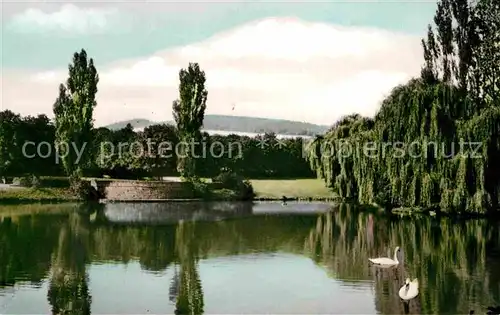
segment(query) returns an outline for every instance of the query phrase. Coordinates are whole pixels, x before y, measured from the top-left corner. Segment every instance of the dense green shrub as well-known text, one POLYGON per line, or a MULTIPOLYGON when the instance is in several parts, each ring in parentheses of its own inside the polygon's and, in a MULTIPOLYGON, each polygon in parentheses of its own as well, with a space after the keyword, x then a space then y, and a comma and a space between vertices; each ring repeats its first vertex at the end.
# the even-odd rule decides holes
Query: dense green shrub
POLYGON ((70 178, 70 187, 73 194, 74 194, 81 199, 87 201, 96 201, 100 199, 99 193, 91 184, 90 182, 86 180, 82 180, 78 178, 70 178))
POLYGON ((255 193, 252 184, 247 180, 243 180, 238 186, 238 191, 242 200, 251 200, 255 197, 255 193))
POLYGON ((17 177, 13 179, 12 184, 16 186, 27 187, 31 187, 36 188, 41 186, 41 183, 39 178, 33 175, 29 175, 21 177, 17 177))
POLYGON ((64 177, 41 177, 40 180, 40 185, 41 187, 60 188, 69 188, 70 186, 70 182, 68 178, 64 177))
POLYGON ((192 186, 192 189, 194 193, 194 197, 196 198, 209 199, 211 198, 211 192, 210 185, 207 183, 200 181, 194 181, 196 182, 191 182, 192 186))
POLYGON ((238 195, 238 199, 247 200, 251 200, 255 196, 254 192, 253 187, 250 182, 234 172, 228 171, 224 171, 212 179, 213 184, 218 188, 222 189, 226 189, 234 191, 238 195))
POLYGON ((217 184, 217 186, 221 188, 234 189, 240 185, 243 181, 243 177, 240 176, 233 172, 228 171, 224 171, 218 175, 213 178, 212 177, 212 182, 216 184, 217 184))

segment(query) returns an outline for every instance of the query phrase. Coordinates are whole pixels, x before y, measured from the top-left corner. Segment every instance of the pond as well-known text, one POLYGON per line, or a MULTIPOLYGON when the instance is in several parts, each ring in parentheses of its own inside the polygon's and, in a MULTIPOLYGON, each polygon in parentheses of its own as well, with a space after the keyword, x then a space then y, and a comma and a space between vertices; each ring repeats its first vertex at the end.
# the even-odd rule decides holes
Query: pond
POLYGON ((402 219, 374 213, 360 212, 356 207, 344 204, 339 206, 322 203, 177 203, 166 204, 145 203, 141 204, 107 204, 92 208, 75 205, 0 207, 0 314, 203 314, 396 314, 411 313, 434 314, 467 314, 472 309, 478 314, 484 314, 487 306, 500 304, 500 237, 498 224, 480 220, 455 221, 451 219, 422 217, 402 219), (407 277, 419 279, 421 293, 405 307, 397 293, 407 277), (368 257, 390 257, 396 246, 401 246, 400 265, 395 268, 381 269, 368 265, 368 257))

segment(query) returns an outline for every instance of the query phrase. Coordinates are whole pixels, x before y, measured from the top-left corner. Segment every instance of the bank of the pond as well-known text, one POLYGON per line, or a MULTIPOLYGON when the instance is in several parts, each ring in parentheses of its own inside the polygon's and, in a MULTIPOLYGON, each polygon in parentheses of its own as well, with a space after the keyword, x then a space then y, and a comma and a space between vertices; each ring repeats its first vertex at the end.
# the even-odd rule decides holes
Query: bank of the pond
MULTIPOLYGON (((238 193, 230 189, 219 189, 212 185, 207 185, 207 190, 202 194, 181 188, 185 183, 170 181, 123 180, 111 179, 96 179, 98 183, 106 186, 106 192, 111 198, 104 197, 100 202, 126 202, 130 203, 143 202, 178 202, 201 201, 244 201, 238 193)), ((251 183, 255 194, 253 201, 283 201, 285 196, 286 201, 311 202, 343 202, 328 189, 320 179, 252 179, 251 183)), ((0 204, 58 203, 75 202, 83 201, 72 193, 69 188, 53 187, 31 188, 12 187, 8 188, 0 188, 0 204)), ((492 213, 450 213, 437 210, 431 211, 419 208, 395 208, 389 211, 378 205, 357 205, 362 209, 377 209, 384 212, 389 212, 395 215, 406 216, 422 215, 465 218, 496 218, 500 216, 499 211, 492 213)), ((46 179, 47 184, 52 182, 46 179)), ((60 182, 58 186, 64 186, 60 182)))
POLYGON ((6 188, 0 189, 0 204, 17 203, 53 203, 76 202, 81 200, 71 192, 69 188, 36 188, 14 187, 6 188))
POLYGON ((0 203, 0 222, 5 218, 14 218, 26 215, 42 214, 46 213, 55 214, 63 214, 71 212, 79 208, 81 204, 74 202, 62 202, 58 203, 36 203, 18 204, 20 203, 4 204, 0 203))
POLYGON ((252 199, 255 201, 286 201, 305 202, 333 202, 338 200, 336 198, 318 197, 288 197, 284 196, 287 198, 282 198, 256 197, 252 199))
POLYGON ((391 214, 398 215, 401 217, 422 216, 445 217, 463 219, 489 219, 496 220, 500 219, 500 212, 499 210, 492 212, 479 213, 465 212, 453 212, 443 211, 439 209, 409 208, 395 208, 391 210, 391 214))
POLYGON ((253 187, 255 194, 255 198, 259 200, 280 200, 284 196, 290 199, 303 200, 313 200, 317 201, 324 200, 331 200, 335 198, 335 195, 327 188, 322 180, 318 179, 288 179, 284 180, 280 179, 252 179, 250 181, 253 187))
MULTIPOLYGON (((152 200, 196 200, 225 201, 239 201, 243 198, 234 190, 214 187, 208 183, 203 193, 193 191, 183 183, 176 181, 156 181, 134 180, 102 179, 95 179, 98 186, 103 187, 104 196, 107 200, 136 202, 152 200)), ((320 179, 288 179, 284 180, 278 179, 255 179, 250 181, 253 187, 256 201, 281 201, 284 195, 288 200, 301 201, 333 201, 334 197, 330 190, 326 188, 320 179)), ((80 199, 72 193, 68 187, 67 178, 42 178, 42 188, 30 188, 18 187, 0 188, 0 203, 27 203, 80 201, 80 199)))
POLYGON ((207 201, 204 199, 146 199, 148 200, 140 199, 134 199, 114 200, 102 199, 98 202, 103 203, 156 203, 167 202, 171 203, 180 202, 192 202, 207 201))

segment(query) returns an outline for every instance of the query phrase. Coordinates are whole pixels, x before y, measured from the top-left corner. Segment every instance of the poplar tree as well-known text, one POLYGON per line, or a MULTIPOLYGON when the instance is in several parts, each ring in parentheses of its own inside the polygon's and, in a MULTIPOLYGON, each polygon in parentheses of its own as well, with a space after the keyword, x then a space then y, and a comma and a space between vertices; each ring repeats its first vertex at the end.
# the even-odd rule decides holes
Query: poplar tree
POLYGON ((196 177, 196 163, 195 154, 196 148, 192 143, 201 139, 201 127, 202 129, 208 91, 204 88, 206 79, 204 71, 202 71, 197 63, 189 63, 188 69, 181 69, 179 73, 179 93, 180 99, 173 102, 173 114, 177 127, 180 142, 187 145, 182 145, 179 152, 177 168, 182 177, 187 178, 191 178, 196 177))
POLYGON ((56 143, 64 143, 69 145, 69 152, 64 152, 62 161, 66 174, 73 179, 79 179, 83 174, 84 169, 92 158, 92 147, 93 111, 96 105, 96 101, 97 85, 99 80, 97 71, 92 58, 88 59, 86 51, 82 48, 81 52, 74 52, 72 63, 68 65, 69 75, 66 84, 60 84, 59 89, 59 95, 54 104, 53 108, 55 116, 56 138, 56 143), (77 154, 74 148, 85 149, 80 161, 78 161, 77 154))

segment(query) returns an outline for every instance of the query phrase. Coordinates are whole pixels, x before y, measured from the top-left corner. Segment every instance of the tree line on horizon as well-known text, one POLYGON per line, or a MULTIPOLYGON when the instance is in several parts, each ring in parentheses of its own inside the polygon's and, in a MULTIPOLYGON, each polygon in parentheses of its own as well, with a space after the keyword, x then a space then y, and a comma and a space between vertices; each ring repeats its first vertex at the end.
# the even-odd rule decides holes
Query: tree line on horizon
MULTIPOLYGON (((313 137, 318 134, 324 134, 328 127, 311 123, 269 118, 263 118, 244 116, 213 115, 205 115, 203 125, 203 130, 215 130, 217 131, 255 134, 275 133, 279 135, 284 135, 304 137, 313 137)), ((134 128, 143 129, 149 125, 166 124, 174 124, 174 121, 151 121, 147 119, 140 118, 138 119, 131 119, 117 122, 103 126, 109 129, 115 130, 124 128, 130 123, 134 128)))
POLYGON ((324 136, 316 138, 309 148, 309 163, 319 176, 343 199, 356 201, 363 204, 377 203, 388 208, 408 207, 434 208, 452 212, 484 213, 497 210, 500 202, 500 118, 500 2, 493 0, 481 0, 471 3, 466 0, 439 0, 434 18, 434 26, 429 25, 427 35, 422 41, 425 62, 420 76, 394 88, 373 119, 354 114, 345 117, 336 123, 324 136), (341 140, 353 143, 410 143, 416 141, 420 143, 432 142, 443 144, 436 150, 431 150, 419 158, 405 157, 395 157, 393 148, 380 153, 374 158, 363 155, 321 154, 324 147, 333 145, 336 153, 343 149, 337 145, 341 140), (468 154, 448 157, 450 148, 459 146, 461 142, 481 143, 480 158, 467 158, 468 154))
MULTIPOLYGON (((269 133, 254 137, 235 135, 210 135, 204 132, 201 136, 208 152, 205 157, 200 153, 198 172, 201 177, 213 177, 218 175, 222 169, 236 170, 241 176, 249 178, 314 178, 315 176, 304 157, 303 146, 306 140, 301 138, 277 139, 275 134, 269 133), (208 150, 215 141, 222 145, 213 146, 213 157, 208 150), (262 140, 267 144, 263 147, 262 140)), ((113 130, 104 127, 92 129, 91 137, 94 147, 85 147, 85 152, 96 152, 93 159, 87 162, 82 175, 96 177, 110 176, 111 178, 136 179, 147 177, 179 176, 175 151, 169 156, 162 155, 157 144, 167 142, 174 146, 180 142, 175 125, 169 124, 152 125, 137 133, 130 124, 121 129, 113 130), (153 144, 151 148, 151 156, 135 152, 124 146, 123 153, 118 156, 119 143, 141 143, 144 149, 148 148, 148 138, 153 144), (113 144, 115 155, 110 153, 111 146, 101 145, 101 143, 113 144)), ((54 123, 45 115, 23 117, 8 110, 0 112, 0 176, 11 177, 18 177, 30 175, 39 176, 66 176, 62 163, 56 164, 56 153, 53 149, 49 156, 46 147, 41 148, 42 157, 36 153, 35 144, 26 148, 26 152, 30 157, 23 156, 22 145, 28 141, 38 144, 43 142, 52 144, 56 142, 56 131, 54 123)))
MULTIPOLYGON (((275 134, 270 133, 254 137, 235 135, 211 135, 202 132, 202 140, 207 149, 207 155, 199 154, 199 176, 204 177, 213 177, 218 175, 221 169, 235 170, 243 176, 250 178, 311 178, 315 177, 303 155, 303 138, 295 138, 279 140, 275 134), (214 141, 222 145, 213 146, 214 157, 210 154, 209 149, 214 141), (267 145, 261 146, 263 138, 267 145), (241 144, 239 148, 234 144, 241 144)), ((170 156, 162 155, 157 144, 168 141, 173 147, 180 142, 175 126, 170 124, 159 124, 146 127, 143 131, 135 132, 130 124, 123 129, 113 130, 104 127, 93 129, 91 138, 95 148, 85 147, 85 152, 90 151, 97 152, 84 170, 84 175, 99 177, 106 175, 113 178, 136 179, 146 177, 179 176, 175 151, 170 156), (118 156, 119 143, 141 143, 144 150, 148 147, 148 139, 154 144, 150 146, 152 155, 142 154, 124 146, 122 153, 118 156), (115 155, 105 151, 112 148, 100 143, 113 144, 115 155)), ((0 112, 0 176, 13 177, 28 175, 43 176, 64 176, 65 172, 62 164, 56 164, 56 153, 53 149, 49 156, 46 147, 41 148, 42 157, 36 154, 35 146, 26 147, 26 153, 35 157, 30 158, 23 156, 22 147, 25 142, 30 141, 37 144, 44 142, 53 144, 56 140, 54 123, 45 115, 23 117, 7 110, 0 112)))

